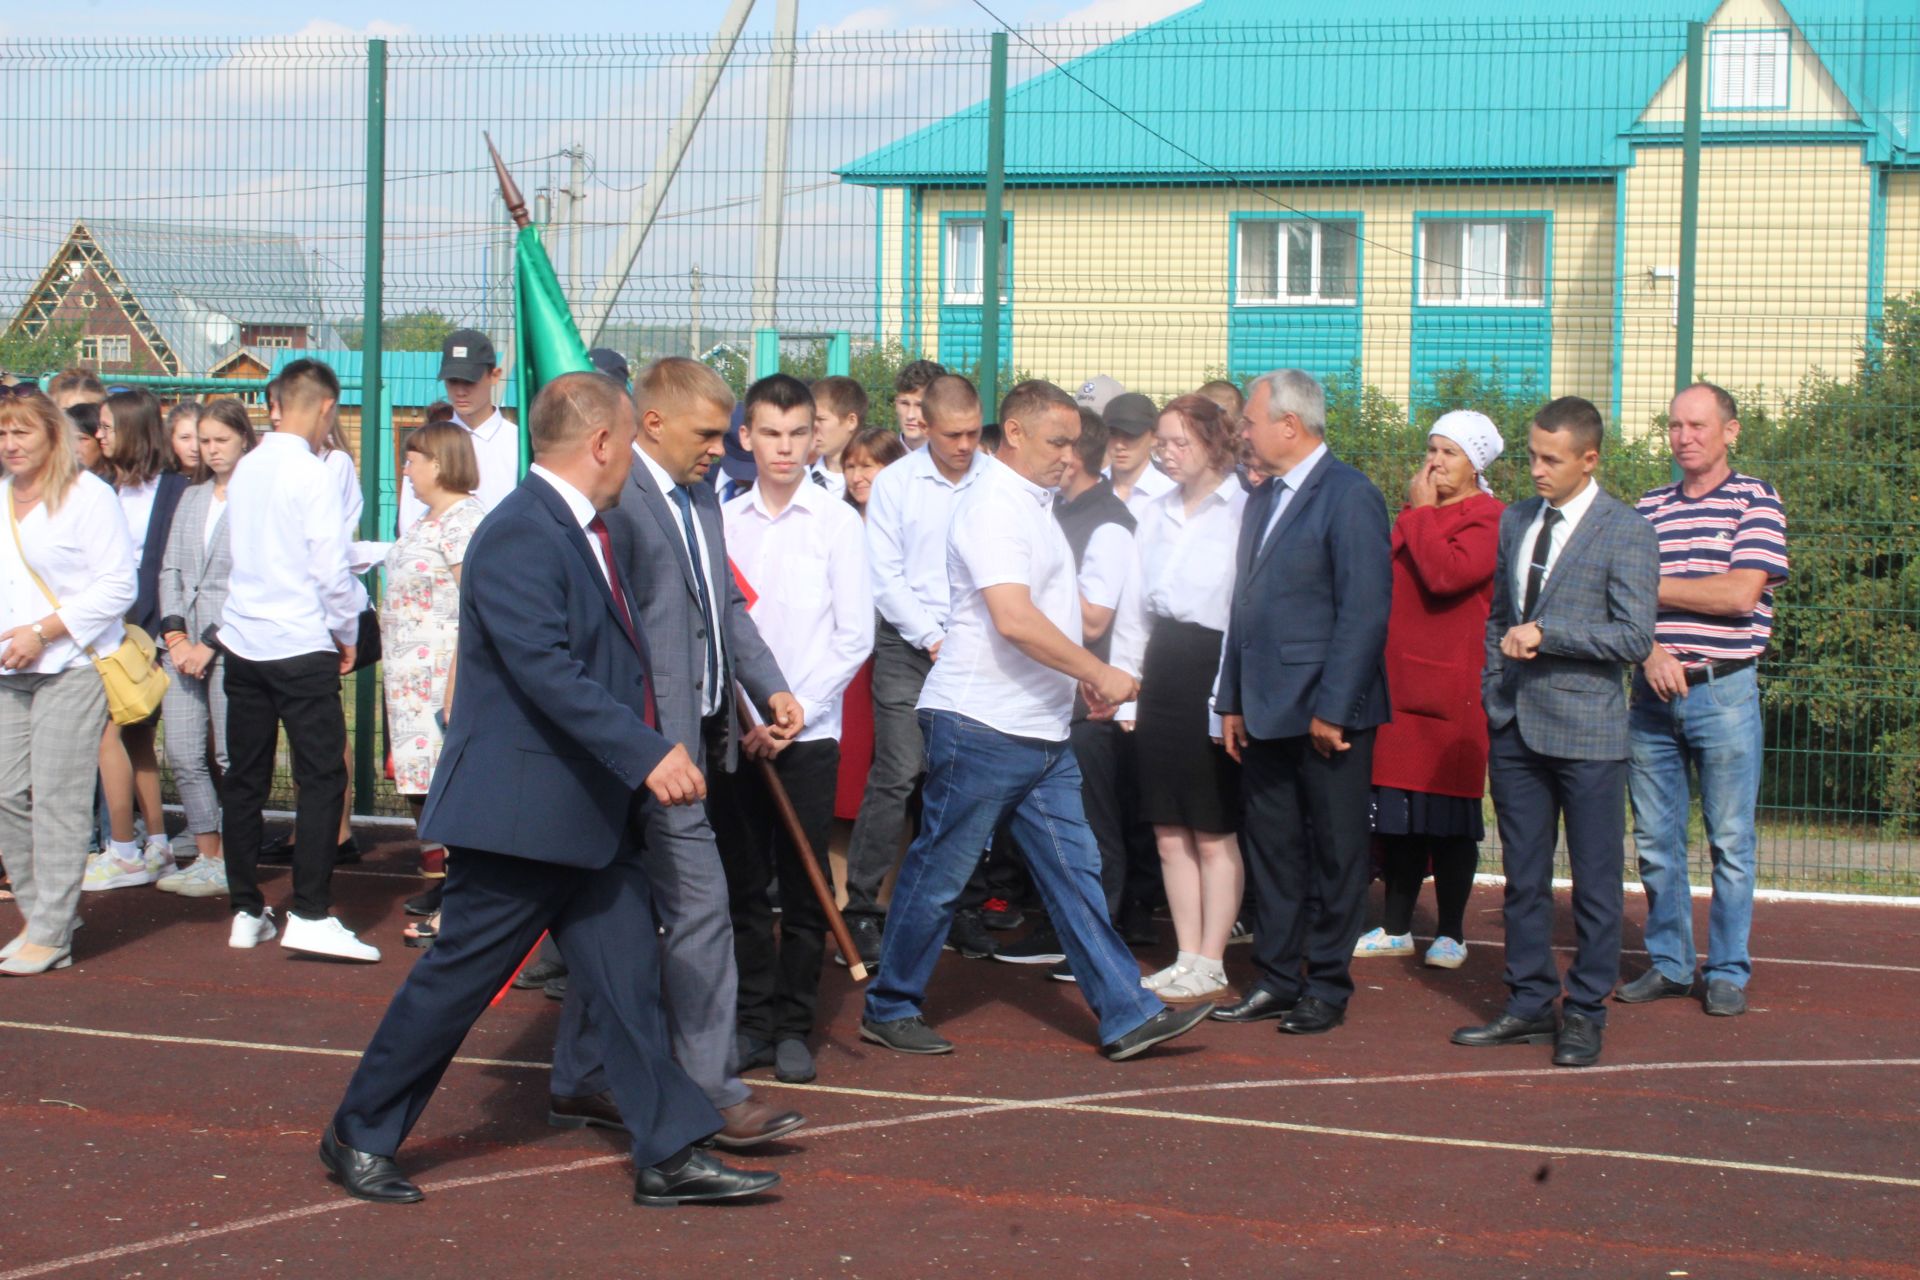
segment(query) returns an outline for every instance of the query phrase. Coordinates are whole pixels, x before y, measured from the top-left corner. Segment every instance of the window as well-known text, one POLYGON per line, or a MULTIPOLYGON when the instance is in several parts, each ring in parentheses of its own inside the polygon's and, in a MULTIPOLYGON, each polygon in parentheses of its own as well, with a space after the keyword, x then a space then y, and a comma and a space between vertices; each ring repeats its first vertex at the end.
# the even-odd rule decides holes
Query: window
POLYGON ((116 336, 109 335, 99 338, 99 358, 102 363, 129 363, 131 359, 130 338, 124 335, 116 336))
POLYGON ((1241 304, 1328 304, 1351 305, 1357 301, 1359 224, 1356 219, 1260 219, 1243 219, 1238 226, 1238 268, 1234 299, 1241 304))
POLYGON ((262 335, 258 337, 256 345, 264 349, 291 349, 293 345, 293 337, 286 335, 262 335))
POLYGON ((85 290, 79 296, 79 306, 91 310, 97 306, 97 296, 93 290, 85 290))
MULTIPOLYGON (((946 221, 943 301, 952 305, 980 305, 983 301, 983 240, 984 218, 950 218, 946 221)), ((1001 302, 1010 301, 1008 287, 1011 255, 1007 224, 1003 223, 1001 240, 1000 273, 1001 302)))
POLYGON ((1546 222, 1543 218, 1485 221, 1458 219, 1428 219, 1421 221, 1420 302, 1430 305, 1468 305, 1491 306, 1534 305, 1544 302, 1546 222))
POLYGON ((1709 107, 1714 110, 1782 110, 1788 106, 1789 32, 1782 30, 1738 30, 1711 32, 1709 48, 1709 107))
POLYGON ((81 361, 98 364, 99 359, 99 339, 92 337, 84 337, 79 340, 78 357, 81 361))

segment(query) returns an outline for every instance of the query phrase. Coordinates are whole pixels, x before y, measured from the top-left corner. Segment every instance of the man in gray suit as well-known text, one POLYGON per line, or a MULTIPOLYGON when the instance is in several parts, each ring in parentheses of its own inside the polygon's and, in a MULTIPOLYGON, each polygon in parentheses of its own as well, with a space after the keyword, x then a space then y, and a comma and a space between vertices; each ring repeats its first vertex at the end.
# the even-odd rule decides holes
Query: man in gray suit
POLYGON ((1494 593, 1486 631, 1483 697, 1491 732, 1490 777, 1504 861, 1507 1007, 1487 1025, 1457 1029, 1452 1042, 1472 1046, 1554 1042, 1554 1065, 1587 1066, 1599 1061, 1607 998, 1617 981, 1620 959, 1628 735, 1623 673, 1651 650, 1657 607, 1660 549, 1651 525, 1600 488, 1594 477, 1605 432, 1597 407, 1576 396, 1548 402, 1534 418, 1529 434, 1530 468, 1538 497, 1509 506, 1501 521, 1494 593), (1564 992, 1552 946, 1554 853, 1563 816, 1572 871, 1576 953, 1565 979, 1563 1016, 1556 1022, 1554 1003, 1564 992))
MULTIPOLYGON (((722 452, 735 397, 720 376, 699 361, 674 356, 653 362, 632 388, 639 419, 635 464, 615 510, 606 513, 613 544, 650 645, 660 729, 668 740, 682 744, 706 773, 736 769, 739 737, 732 690, 737 678, 778 739, 791 739, 803 729, 803 713, 751 619, 727 558, 719 503, 705 475, 722 452)), ((727 883, 705 806, 655 806, 649 810, 641 855, 662 928, 662 978, 674 1057, 721 1113, 726 1125, 712 1140, 735 1150, 790 1133, 805 1123, 802 1115, 760 1102, 739 1078, 736 1045, 737 978, 727 883)), ((618 1113, 605 1093, 589 1026, 592 1014, 569 987, 554 1057, 552 1123, 619 1127, 618 1113)))

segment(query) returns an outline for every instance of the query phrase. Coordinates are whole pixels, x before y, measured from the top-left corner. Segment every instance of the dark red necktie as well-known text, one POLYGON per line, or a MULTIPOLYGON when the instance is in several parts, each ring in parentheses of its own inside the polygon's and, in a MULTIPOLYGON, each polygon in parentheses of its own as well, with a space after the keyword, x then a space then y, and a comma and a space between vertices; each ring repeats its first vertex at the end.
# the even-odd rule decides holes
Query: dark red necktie
POLYGON ((644 670, 646 656, 637 636, 615 562, 609 532, 601 517, 596 514, 586 527, 599 543, 616 612, 630 641, 643 661, 644 722, 651 728, 658 728, 658 720, 650 670, 644 670))

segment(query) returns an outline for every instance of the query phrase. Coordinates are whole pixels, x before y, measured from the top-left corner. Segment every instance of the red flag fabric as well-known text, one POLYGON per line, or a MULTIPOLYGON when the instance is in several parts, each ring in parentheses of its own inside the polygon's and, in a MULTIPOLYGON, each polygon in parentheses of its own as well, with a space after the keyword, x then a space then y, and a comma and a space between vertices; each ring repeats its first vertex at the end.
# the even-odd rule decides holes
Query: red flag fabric
POLYGON ((745 599, 746 605, 749 611, 757 601, 757 594, 734 561, 729 557, 729 567, 735 582, 745 599))

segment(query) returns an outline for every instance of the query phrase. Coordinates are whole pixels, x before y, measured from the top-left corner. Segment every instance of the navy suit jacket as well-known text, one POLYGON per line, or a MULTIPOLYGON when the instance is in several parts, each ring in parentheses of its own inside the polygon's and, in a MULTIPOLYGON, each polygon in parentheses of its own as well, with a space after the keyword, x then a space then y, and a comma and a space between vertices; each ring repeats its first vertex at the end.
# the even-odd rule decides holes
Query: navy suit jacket
POLYGON ((577 867, 603 868, 627 847, 636 791, 673 745, 643 721, 648 667, 643 632, 638 650, 620 623, 609 588, 583 532, 560 494, 545 480, 532 473, 482 521, 468 546, 462 573, 456 690, 447 736, 420 819, 424 840, 577 867))
POLYGON ((1252 738, 1275 739, 1305 735, 1315 717, 1354 731, 1375 727, 1391 719, 1384 663, 1392 584, 1390 527, 1382 495, 1362 473, 1329 454, 1316 464, 1270 536, 1262 540, 1279 486, 1272 481, 1260 487, 1247 503, 1237 554, 1235 584, 1216 697, 1219 713, 1242 715, 1252 738))

